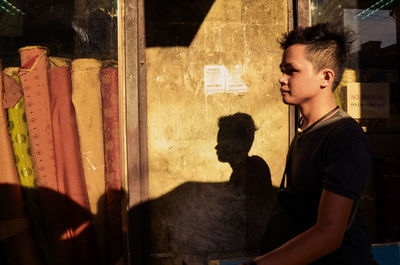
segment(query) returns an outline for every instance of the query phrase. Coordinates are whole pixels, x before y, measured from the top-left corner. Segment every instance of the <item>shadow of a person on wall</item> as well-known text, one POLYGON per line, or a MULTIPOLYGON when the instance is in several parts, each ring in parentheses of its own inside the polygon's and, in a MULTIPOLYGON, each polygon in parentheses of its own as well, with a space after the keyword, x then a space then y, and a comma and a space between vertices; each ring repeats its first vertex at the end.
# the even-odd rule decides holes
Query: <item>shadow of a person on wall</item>
MULTIPOLYGON (((219 161, 229 163, 232 169, 230 180, 226 182, 216 183, 188 182, 181 185, 170 192, 158 198, 130 209, 130 217, 140 217, 139 211, 148 210, 150 219, 145 219, 141 228, 146 229, 146 238, 139 237, 136 228, 131 226, 129 240, 133 241, 131 252, 132 264, 193 265, 205 265, 210 260, 251 256, 259 254, 258 246, 268 221, 275 191, 271 184, 271 178, 268 166, 263 159, 257 156, 247 156, 253 141, 256 128, 250 116, 242 113, 219 118, 219 129, 216 148, 219 161)), ((23 205, 30 209, 32 196, 26 196, 23 204, 20 186, 1 184, 0 189, 0 236, 0 264, 104 264, 115 264, 121 256, 121 237, 118 200, 121 190, 107 196, 116 200, 110 215, 111 219, 106 230, 108 246, 106 250, 107 262, 98 260, 93 224, 94 216, 88 211, 64 195, 46 188, 24 189, 24 195, 35 193, 52 202, 62 211, 47 215, 38 215, 31 211, 24 212, 23 205), (74 219, 65 219, 64 211, 73 214, 74 219), (70 238, 71 230, 76 235, 70 238)))
MULTIPOLYGON (((190 182, 184 183, 165 195, 133 208, 129 213, 132 220, 144 217, 140 212, 144 210, 150 219, 142 219, 141 229, 146 229, 145 238, 140 237, 136 226, 130 228, 129 241, 133 242, 131 252, 132 264, 147 265, 206 265, 209 260, 245 257, 259 254, 258 246, 268 222, 276 190, 272 187, 270 172, 267 164, 261 157, 248 155, 253 142, 256 128, 250 115, 241 113, 219 118, 216 151, 219 162, 227 162, 233 168, 229 181, 220 183, 190 182)), ((107 197, 115 200, 110 209, 105 209, 111 218, 106 229, 106 261, 99 261, 93 223, 94 217, 91 212, 76 203, 66 196, 48 188, 24 189, 25 200, 22 204, 21 187, 17 185, 0 184, 0 264, 116 264, 117 260, 121 260, 121 231, 119 199, 122 191, 110 191, 107 197), (35 197, 28 194, 39 194, 54 204, 56 211, 49 215, 38 214, 32 204, 35 197), (65 218, 64 213, 69 213, 72 218, 65 218)))
MULTIPOLYGON (((194 182, 186 182, 164 195, 132 209, 130 213, 131 217, 137 217, 138 211, 148 211, 148 236, 144 239, 137 238, 131 235, 133 264, 192 265, 202 265, 207 264, 209 260, 233 258, 259 254, 258 247, 267 224, 274 199, 275 190, 272 186, 270 173, 268 165, 260 156, 247 156, 253 142, 256 128, 250 115, 242 113, 238 113, 219 118, 219 129, 216 148, 219 161, 229 163, 232 168, 232 173, 229 181, 218 183, 194 182), (142 261, 135 261, 143 253, 139 253, 141 246, 140 240, 145 240, 149 248, 142 261)), ((137 231, 136 227, 131 227, 131 231, 137 231)))
POLYGON ((228 162, 233 170, 231 176, 229 183, 236 185, 244 189, 246 199, 247 239, 247 249, 253 251, 257 249, 268 221, 275 192, 271 182, 271 176, 269 168, 267 164, 261 157, 248 155, 254 140, 254 136, 257 129, 250 115, 243 113, 237 113, 232 115, 221 117, 218 124, 219 128, 216 147, 218 160, 222 162, 228 162))

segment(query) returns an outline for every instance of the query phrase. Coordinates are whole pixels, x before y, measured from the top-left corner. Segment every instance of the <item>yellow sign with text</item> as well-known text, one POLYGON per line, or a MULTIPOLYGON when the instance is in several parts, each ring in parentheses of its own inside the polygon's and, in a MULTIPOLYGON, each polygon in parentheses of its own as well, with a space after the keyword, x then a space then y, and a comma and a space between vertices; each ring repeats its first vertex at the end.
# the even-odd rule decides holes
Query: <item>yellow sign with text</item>
POLYGON ((389 118, 390 114, 390 87, 389 83, 369 83, 351 82, 347 84, 347 110, 348 114, 354 118, 389 118))

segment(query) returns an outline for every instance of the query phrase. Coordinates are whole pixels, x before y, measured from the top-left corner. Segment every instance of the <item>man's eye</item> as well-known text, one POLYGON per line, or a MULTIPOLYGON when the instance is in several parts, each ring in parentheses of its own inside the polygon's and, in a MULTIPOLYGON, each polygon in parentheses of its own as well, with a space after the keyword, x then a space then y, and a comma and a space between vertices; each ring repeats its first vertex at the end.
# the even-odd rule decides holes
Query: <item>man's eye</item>
POLYGON ((299 72, 297 71, 299 70, 295 69, 291 68, 293 69, 288 69, 287 72, 288 74, 292 74, 296 72, 299 72))
POLYGON ((289 75, 295 73, 293 72, 297 72, 298 71, 294 68, 290 67, 286 68, 282 67, 280 69, 282 73, 287 74, 289 75))

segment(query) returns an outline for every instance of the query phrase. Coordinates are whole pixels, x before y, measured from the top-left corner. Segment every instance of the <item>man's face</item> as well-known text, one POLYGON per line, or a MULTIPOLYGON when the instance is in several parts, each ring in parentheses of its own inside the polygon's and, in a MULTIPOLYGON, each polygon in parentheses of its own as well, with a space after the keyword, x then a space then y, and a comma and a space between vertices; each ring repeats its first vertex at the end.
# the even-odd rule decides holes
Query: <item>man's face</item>
POLYGON ((279 80, 281 87, 280 89, 283 101, 287 104, 299 106, 306 103, 317 99, 317 95, 319 94, 322 74, 320 73, 315 73, 313 67, 312 63, 305 58, 305 51, 306 45, 296 44, 288 47, 285 51, 282 57, 282 61, 280 67, 282 72, 282 76, 279 80))

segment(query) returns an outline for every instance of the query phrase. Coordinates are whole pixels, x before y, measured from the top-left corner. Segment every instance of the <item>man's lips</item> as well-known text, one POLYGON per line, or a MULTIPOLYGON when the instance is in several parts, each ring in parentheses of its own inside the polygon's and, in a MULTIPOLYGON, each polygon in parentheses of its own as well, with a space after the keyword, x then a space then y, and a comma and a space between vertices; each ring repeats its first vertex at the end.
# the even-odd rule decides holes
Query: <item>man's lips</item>
POLYGON ((290 93, 289 90, 286 90, 281 88, 280 90, 281 94, 288 93, 290 93))

